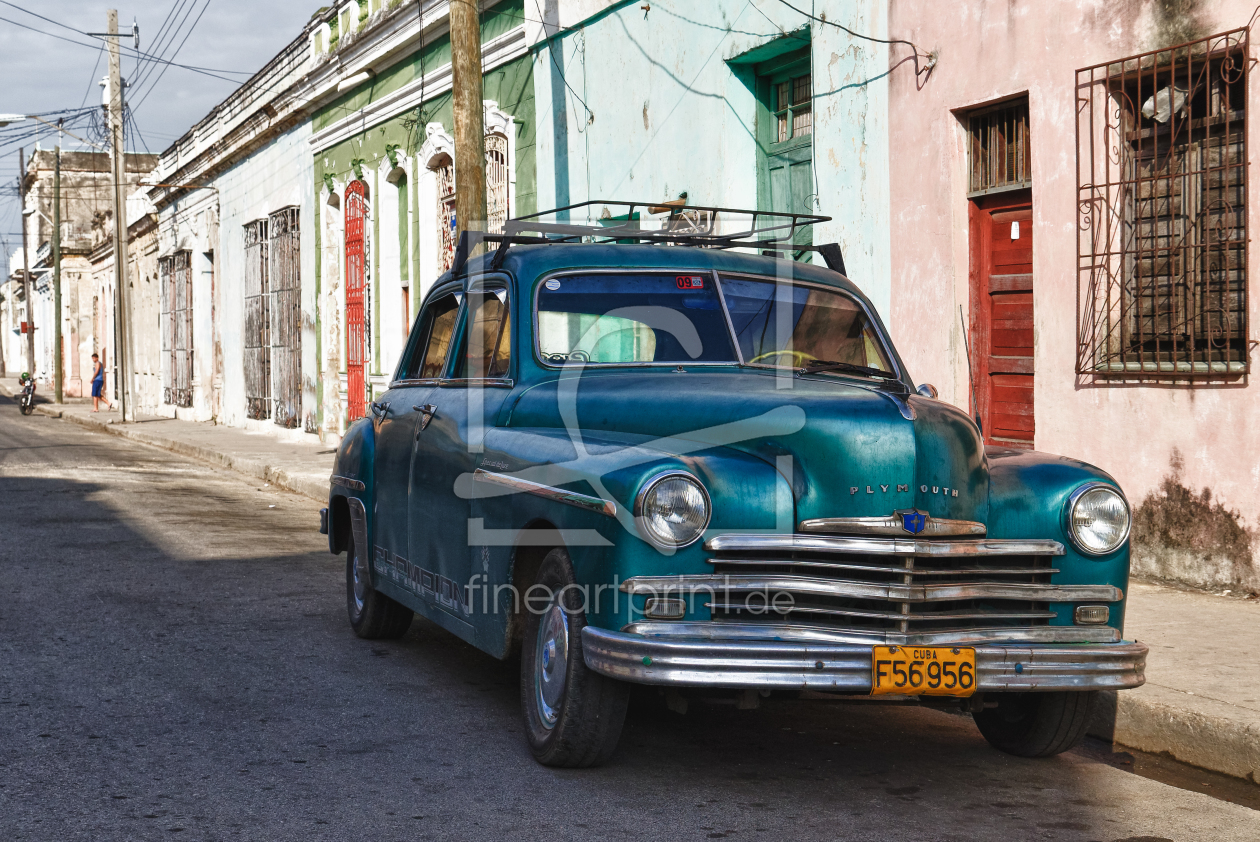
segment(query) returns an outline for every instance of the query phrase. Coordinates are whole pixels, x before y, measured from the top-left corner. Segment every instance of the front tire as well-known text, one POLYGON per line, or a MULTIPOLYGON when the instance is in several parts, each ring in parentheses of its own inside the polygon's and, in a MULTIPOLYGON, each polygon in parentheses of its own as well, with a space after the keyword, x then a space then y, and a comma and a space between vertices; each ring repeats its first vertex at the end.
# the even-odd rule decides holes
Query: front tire
POLYGON ((346 575, 347 597, 347 607, 351 626, 358 637, 365 639, 397 639, 406 633, 413 619, 413 611, 376 590, 372 586, 366 550, 358 548, 352 533, 348 538, 346 575))
POLYGON ((974 713, 973 717, 981 733, 990 744, 1003 752, 1022 757, 1038 758, 1054 756, 1075 747, 1085 734, 1098 691, 1058 691, 1054 692, 999 693, 997 706, 974 713))
POLYGON ((531 609, 528 600, 521 660, 521 690, 526 736, 533 755, 542 765, 580 769, 605 763, 617 747, 627 709, 630 686, 594 672, 585 666, 580 635, 586 623, 581 594, 576 588, 569 556, 563 549, 553 549, 540 565, 537 583, 547 589, 546 607, 540 614, 531 609))

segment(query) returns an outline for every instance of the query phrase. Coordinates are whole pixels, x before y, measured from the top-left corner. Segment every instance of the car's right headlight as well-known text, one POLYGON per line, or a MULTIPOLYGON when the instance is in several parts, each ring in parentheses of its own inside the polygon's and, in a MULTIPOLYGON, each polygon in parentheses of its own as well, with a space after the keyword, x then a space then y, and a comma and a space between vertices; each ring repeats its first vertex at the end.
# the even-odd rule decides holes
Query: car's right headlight
POLYGON ((1092 555, 1103 555, 1118 549, 1128 537, 1131 524, 1131 517, 1128 504, 1122 495, 1112 486, 1100 483, 1089 483, 1077 489, 1069 498, 1067 509, 1068 530, 1073 544, 1082 552, 1092 555))
POLYGON ((687 546, 700 538, 707 527, 711 516, 710 499, 702 484, 690 474, 682 471, 668 471, 653 477, 644 484, 636 499, 635 515, 645 538, 662 549, 671 550, 687 546))

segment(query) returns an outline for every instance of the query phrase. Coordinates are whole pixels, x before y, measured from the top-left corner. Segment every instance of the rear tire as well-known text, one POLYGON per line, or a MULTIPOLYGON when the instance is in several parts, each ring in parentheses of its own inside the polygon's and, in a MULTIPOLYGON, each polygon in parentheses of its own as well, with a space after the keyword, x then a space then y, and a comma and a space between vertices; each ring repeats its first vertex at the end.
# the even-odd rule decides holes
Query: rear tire
POLYGON ((347 607, 351 626, 358 637, 365 639, 396 639, 404 635, 411 625, 413 614, 411 610, 372 588, 368 559, 365 552, 359 549, 352 533, 347 540, 347 565, 346 569, 347 607))
POLYGON ((540 614, 526 607, 525 631, 521 657, 521 692, 526 736, 533 755, 542 765, 572 768, 592 767, 606 762, 615 751, 624 723, 631 686, 596 673, 585 666, 581 640, 586 621, 580 591, 565 586, 576 584, 569 558, 564 549, 554 549, 545 557, 539 569, 537 584, 548 589, 547 608, 540 614))
POLYGON ((1058 691, 996 694, 999 700, 998 705, 973 714, 977 727, 988 742, 997 749, 1016 756, 1035 758, 1050 757, 1069 750, 1078 744, 1086 733, 1097 691, 1058 691))

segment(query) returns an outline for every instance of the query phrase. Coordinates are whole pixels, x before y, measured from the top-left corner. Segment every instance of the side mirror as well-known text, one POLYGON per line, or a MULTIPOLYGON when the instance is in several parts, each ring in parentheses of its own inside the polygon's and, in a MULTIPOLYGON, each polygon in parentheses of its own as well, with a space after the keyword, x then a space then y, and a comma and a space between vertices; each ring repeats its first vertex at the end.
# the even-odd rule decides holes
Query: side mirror
POLYGON ((917 393, 922 396, 934 399, 938 398, 939 393, 937 388, 930 384, 925 383, 918 386, 917 393))

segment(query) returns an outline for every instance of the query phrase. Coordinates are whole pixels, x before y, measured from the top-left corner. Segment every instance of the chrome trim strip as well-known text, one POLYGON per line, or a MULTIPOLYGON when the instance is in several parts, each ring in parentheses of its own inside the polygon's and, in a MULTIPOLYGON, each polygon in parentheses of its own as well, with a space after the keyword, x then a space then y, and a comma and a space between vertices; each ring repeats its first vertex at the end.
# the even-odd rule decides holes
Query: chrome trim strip
POLYGON ((620 590, 628 594, 660 596, 675 593, 703 593, 765 591, 903 602, 941 602, 971 599, 1002 599, 1050 602, 1117 602, 1123 599, 1123 590, 1109 585, 1064 585, 1025 583, 902 584, 849 581, 785 574, 702 574, 678 576, 642 576, 629 578, 620 584, 620 590))
MULTIPOLYGON (((882 611, 806 606, 794 606, 775 612, 781 615, 797 614, 861 618, 901 622, 907 630, 911 622, 922 621, 990 619, 1021 620, 1053 619, 1057 614, 1050 611, 1012 611, 931 613, 918 615, 906 614, 895 611, 882 611)), ((721 611, 749 611, 749 606, 737 602, 705 603, 704 607, 721 611)))
POLYGON ((685 638, 724 641, 745 640, 791 642, 858 643, 885 645, 940 645, 998 643, 1050 643, 1069 644, 1118 642, 1121 634, 1110 626, 1046 626, 980 629, 970 628, 924 632, 909 632, 844 629, 827 626, 799 623, 751 623, 698 621, 694 622, 637 622, 623 626, 623 632, 666 638, 685 638))
POLYGON ((884 555, 956 556, 1045 555, 1064 555, 1064 548, 1061 543, 1051 540, 994 540, 930 541, 894 538, 850 537, 832 537, 799 534, 761 535, 728 534, 712 537, 705 542, 704 548, 711 552, 734 551, 808 551, 884 555))
POLYGON ((365 486, 363 482, 355 479, 334 474, 330 475, 330 484, 345 487, 354 490, 365 490, 365 486))
MULTIPOLYGON (((804 520, 799 525, 800 532, 817 533, 837 533, 843 535, 883 535, 903 537, 915 534, 904 529, 900 518, 894 515, 879 517, 822 518, 804 520)), ((914 537, 928 537, 963 536, 982 537, 986 535, 986 527, 984 523, 962 520, 929 517, 924 529, 914 537)))
POLYGON ((804 560, 769 559, 733 559, 711 558, 706 560, 711 565, 746 566, 773 566, 805 569, 806 570, 848 570, 874 572, 902 575, 910 574, 939 576, 972 575, 994 576, 999 575, 1026 575, 1053 574, 1061 572, 1059 568, 1045 567, 958 568, 927 568, 884 565, 804 560))
POLYGON ((402 379, 393 381, 389 383, 388 388, 390 389, 410 387, 435 386, 440 382, 440 378, 417 378, 413 379, 402 379))
POLYGON ((506 475, 490 472, 477 467, 473 476, 474 481, 480 480, 504 486, 519 492, 530 494, 602 514, 611 517, 616 517, 617 507, 614 502, 576 492, 552 487, 506 475))
POLYGON ((442 378, 435 383, 439 387, 453 387, 477 385, 490 388, 514 388, 514 379, 506 378, 442 378))
MULTIPOLYGON (((587 626, 582 631, 583 656, 588 667, 600 674, 623 681, 660 685, 751 688, 805 688, 868 694, 871 687, 871 649, 869 644, 819 643, 650 637, 587 626)), ((1148 646, 1134 641, 1097 645, 976 645, 977 691, 1029 691, 1127 689, 1142 686, 1148 646)))

